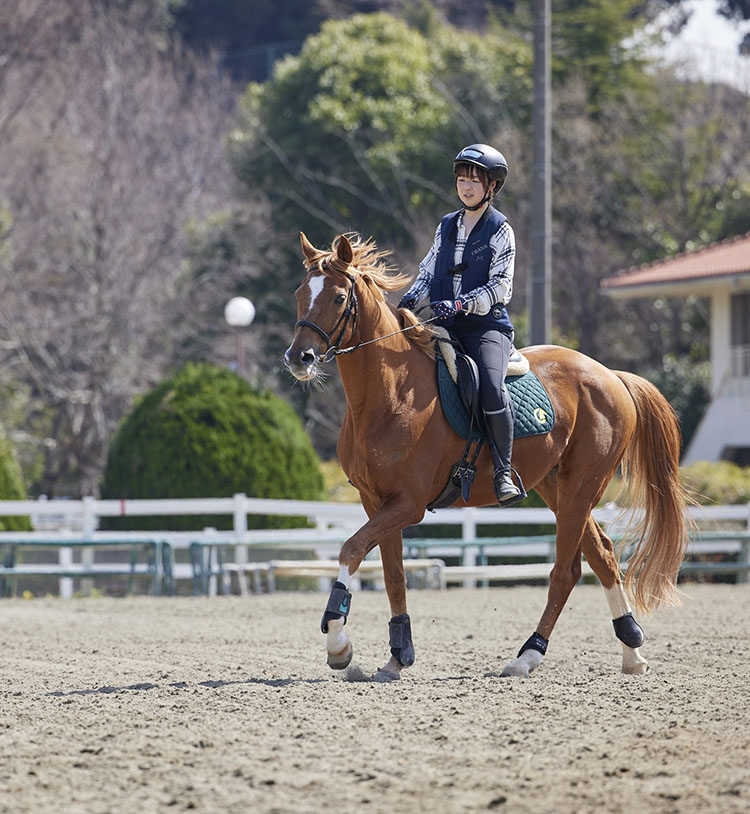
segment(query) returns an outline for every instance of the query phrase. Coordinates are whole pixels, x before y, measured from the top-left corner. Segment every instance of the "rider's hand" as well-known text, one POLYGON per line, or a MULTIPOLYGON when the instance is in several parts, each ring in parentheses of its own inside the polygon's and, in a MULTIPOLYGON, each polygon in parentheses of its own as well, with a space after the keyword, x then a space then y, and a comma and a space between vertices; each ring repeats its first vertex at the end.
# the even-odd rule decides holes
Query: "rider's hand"
POLYGON ((434 301, 429 304, 435 316, 440 319, 446 319, 454 316, 459 312, 464 310, 464 300, 460 299, 450 300, 434 301))
POLYGON ((417 298, 415 295, 407 293, 401 299, 398 305, 398 308, 402 308, 410 310, 413 310, 417 302, 417 298))

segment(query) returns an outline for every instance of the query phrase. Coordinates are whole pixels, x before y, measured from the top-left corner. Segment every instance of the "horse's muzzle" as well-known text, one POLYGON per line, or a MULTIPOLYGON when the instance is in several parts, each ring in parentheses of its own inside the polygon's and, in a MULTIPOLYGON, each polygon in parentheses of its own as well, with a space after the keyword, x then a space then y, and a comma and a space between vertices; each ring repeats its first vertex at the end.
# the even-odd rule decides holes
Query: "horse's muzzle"
POLYGON ((313 348, 309 348, 301 350, 296 350, 292 346, 285 351, 284 358, 284 362, 286 367, 295 378, 300 381, 309 381, 315 378, 318 374, 319 355, 313 348))

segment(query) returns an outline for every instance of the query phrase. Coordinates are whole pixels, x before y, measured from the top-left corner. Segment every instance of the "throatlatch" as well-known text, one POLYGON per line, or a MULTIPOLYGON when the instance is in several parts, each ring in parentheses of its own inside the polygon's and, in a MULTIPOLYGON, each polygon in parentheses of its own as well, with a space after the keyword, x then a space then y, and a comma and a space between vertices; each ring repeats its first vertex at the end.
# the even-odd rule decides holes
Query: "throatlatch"
POLYGON ((392 618, 389 623, 389 642, 392 656, 403 666, 408 667, 414 664, 415 658, 415 653, 411 636, 410 616, 406 613, 392 618))
POLYGON ((633 648, 640 647, 643 643, 645 638, 643 630, 634 619, 631 613, 626 614, 613 620, 613 624, 616 637, 627 646, 633 648))
POLYGON ((339 619, 343 617, 345 625, 351 605, 352 595, 343 583, 336 581, 333 586, 329 598, 328 603, 324 612, 321 623, 321 629, 323 633, 328 633, 328 622, 334 619, 339 619))

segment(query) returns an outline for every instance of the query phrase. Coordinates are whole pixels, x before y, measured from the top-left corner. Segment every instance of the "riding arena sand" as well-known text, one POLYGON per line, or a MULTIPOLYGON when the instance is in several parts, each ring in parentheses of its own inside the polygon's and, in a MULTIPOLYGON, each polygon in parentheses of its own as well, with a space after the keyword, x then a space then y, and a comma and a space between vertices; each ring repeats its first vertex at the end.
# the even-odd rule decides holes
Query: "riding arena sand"
POLYGON ((496 811, 560 814, 678 814, 750 812, 750 585, 684 584, 682 608, 663 610, 644 620, 649 674, 639 677, 620 674, 621 648, 615 639, 603 592, 595 585, 578 585, 563 611, 543 665, 527 679, 500 678, 501 671, 533 629, 545 603, 545 588, 532 586, 409 591, 417 663, 395 683, 368 680, 387 659, 388 607, 383 591, 356 591, 347 627, 356 652, 347 672, 335 673, 325 665, 325 639, 318 628, 326 595, 306 592, 220 597, 151 597, 8 600, 1 601, 0 810, 3 814, 165 814, 172 812, 304 814, 361 812, 431 814, 496 811))

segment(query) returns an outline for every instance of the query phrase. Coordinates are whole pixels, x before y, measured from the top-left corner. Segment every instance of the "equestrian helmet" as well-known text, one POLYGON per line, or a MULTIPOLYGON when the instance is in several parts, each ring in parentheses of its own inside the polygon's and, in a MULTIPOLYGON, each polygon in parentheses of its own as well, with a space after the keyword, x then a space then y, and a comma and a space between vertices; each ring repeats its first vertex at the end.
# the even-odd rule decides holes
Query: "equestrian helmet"
POLYGON ((486 171, 491 181, 497 181, 496 192, 500 190, 504 184, 508 173, 508 165, 504 156, 497 149, 485 144, 473 144, 464 148, 458 153, 453 162, 454 173, 457 165, 461 163, 474 165, 486 171))

